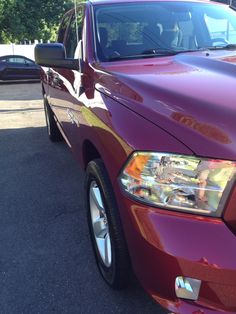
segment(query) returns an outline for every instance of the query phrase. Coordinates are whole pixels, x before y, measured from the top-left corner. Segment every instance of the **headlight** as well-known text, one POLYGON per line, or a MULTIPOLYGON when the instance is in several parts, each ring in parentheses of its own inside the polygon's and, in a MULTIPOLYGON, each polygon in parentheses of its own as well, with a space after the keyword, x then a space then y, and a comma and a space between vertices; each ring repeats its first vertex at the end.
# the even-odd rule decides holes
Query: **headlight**
POLYGON ((121 184, 125 191, 137 199, 148 204, 168 209, 196 213, 218 217, 221 216, 224 206, 232 186, 234 180, 236 168, 236 162, 230 161, 199 158, 191 156, 161 153, 139 152, 133 154, 124 169, 120 177, 121 184))

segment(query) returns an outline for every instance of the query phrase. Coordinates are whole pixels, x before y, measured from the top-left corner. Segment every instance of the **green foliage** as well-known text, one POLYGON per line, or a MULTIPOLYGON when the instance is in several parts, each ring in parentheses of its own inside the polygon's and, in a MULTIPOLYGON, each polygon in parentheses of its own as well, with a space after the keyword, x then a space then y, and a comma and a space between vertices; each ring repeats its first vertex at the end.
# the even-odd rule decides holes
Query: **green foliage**
MULTIPOLYGON (((44 41, 51 40, 56 40, 57 32, 60 21, 64 13, 68 10, 73 7, 73 0, 0 0, 0 43, 6 43, 13 42, 18 43, 26 40, 43 39, 44 41)), ((80 3, 80 0, 76 1, 80 3)))

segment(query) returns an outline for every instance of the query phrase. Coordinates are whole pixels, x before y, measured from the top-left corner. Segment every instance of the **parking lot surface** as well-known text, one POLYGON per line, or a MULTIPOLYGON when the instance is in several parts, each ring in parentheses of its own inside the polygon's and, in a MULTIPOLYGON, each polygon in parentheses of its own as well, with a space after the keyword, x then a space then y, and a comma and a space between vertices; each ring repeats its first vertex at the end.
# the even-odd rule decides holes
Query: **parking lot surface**
POLYGON ((0 229, 0 314, 40 313, 118 313, 163 314, 161 308, 150 299, 135 281, 129 288, 123 291, 112 291, 102 280, 97 270, 91 248, 83 202, 83 172, 75 162, 71 153, 64 143, 54 144, 48 140, 46 131, 41 93, 39 84, 29 84, 7 85, 0 85, 0 229))

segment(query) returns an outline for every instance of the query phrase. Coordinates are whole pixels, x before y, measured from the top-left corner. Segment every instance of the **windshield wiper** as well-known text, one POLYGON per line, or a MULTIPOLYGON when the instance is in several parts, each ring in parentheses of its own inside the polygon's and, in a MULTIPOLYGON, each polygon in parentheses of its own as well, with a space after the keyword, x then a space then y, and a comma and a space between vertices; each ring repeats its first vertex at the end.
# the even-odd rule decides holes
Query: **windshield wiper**
POLYGON ((196 49, 184 49, 180 50, 168 49, 155 49, 157 48, 145 50, 141 53, 140 54, 128 55, 120 55, 110 56, 107 61, 113 61, 129 59, 142 58, 158 57, 175 55, 183 53, 200 51, 211 50, 236 50, 236 44, 228 44, 224 46, 221 46, 223 45, 218 46, 200 47, 196 49))
POLYGON ((163 50, 156 50, 154 53, 154 50, 148 50, 146 51, 145 51, 140 54, 129 55, 111 56, 107 59, 110 61, 113 61, 125 59, 145 58, 152 57, 162 56, 173 55, 175 54, 175 51, 163 50))
MULTIPOLYGON (((176 50, 172 49, 166 49, 156 50, 157 54, 159 51, 159 54, 168 55, 175 55, 183 53, 194 52, 200 51, 204 50, 202 48, 190 49, 183 49, 176 47, 177 48, 176 50)), ((143 52, 143 54, 147 53, 151 53, 153 51, 153 55, 155 50, 154 48, 154 50, 148 50, 143 52)))
POLYGON ((200 49, 207 50, 236 50, 236 44, 229 44, 225 45, 213 46, 207 47, 203 47, 200 49))
POLYGON ((166 55, 171 55, 176 54, 176 51, 171 49, 147 49, 149 50, 142 51, 141 55, 145 57, 146 55, 150 56, 149 55, 153 56, 154 54, 154 56, 159 55, 161 56, 166 55))
POLYGON ((117 56, 119 55, 114 56, 110 56, 108 59, 108 61, 115 61, 124 59, 141 58, 148 58, 153 57, 168 56, 175 55, 181 53, 188 52, 192 52, 197 51, 199 50, 180 50, 162 49, 148 49, 139 54, 131 55, 123 55, 117 56))

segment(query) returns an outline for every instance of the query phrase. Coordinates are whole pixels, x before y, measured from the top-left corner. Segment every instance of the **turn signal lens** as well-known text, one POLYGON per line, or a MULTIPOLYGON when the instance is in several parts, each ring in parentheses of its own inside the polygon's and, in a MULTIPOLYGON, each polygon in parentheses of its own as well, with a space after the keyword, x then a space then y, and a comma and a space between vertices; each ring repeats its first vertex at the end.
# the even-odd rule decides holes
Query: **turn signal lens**
POLYGON ((173 210, 183 211, 208 215, 219 217, 222 213, 225 203, 233 184, 236 170, 236 162, 223 160, 217 160, 201 158, 191 156, 160 153, 138 152, 133 154, 124 169, 120 177, 120 181, 125 191, 137 199, 148 204, 173 210))

